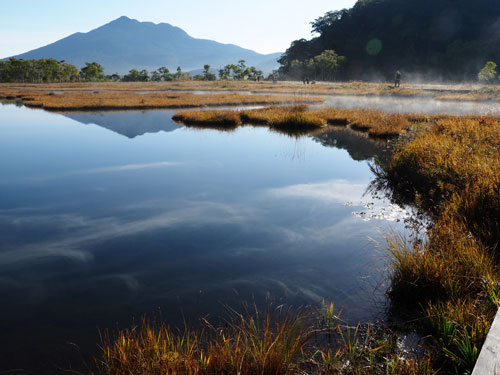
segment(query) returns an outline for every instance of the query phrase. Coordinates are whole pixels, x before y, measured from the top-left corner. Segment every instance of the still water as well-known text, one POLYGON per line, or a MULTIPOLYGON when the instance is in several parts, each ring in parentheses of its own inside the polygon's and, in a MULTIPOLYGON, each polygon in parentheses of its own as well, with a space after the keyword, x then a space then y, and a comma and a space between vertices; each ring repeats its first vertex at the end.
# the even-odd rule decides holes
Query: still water
POLYGON ((260 306, 269 301, 297 306, 321 302, 322 297, 333 300, 347 321, 372 320, 383 315, 384 287, 380 285, 385 259, 377 244, 385 230, 402 230, 399 214, 383 202, 364 194, 372 177, 368 162, 384 148, 351 131, 335 130, 321 135, 296 138, 272 132, 265 128, 244 127, 231 132, 185 128, 171 121, 172 111, 111 113, 57 114, 0 104, 0 330, 0 370, 19 369, 57 373, 56 368, 78 368, 81 358, 96 350, 99 329, 126 327, 144 314, 160 316, 172 325, 180 325, 184 319, 193 321, 202 316, 219 317, 228 305, 236 309, 253 301, 260 306))

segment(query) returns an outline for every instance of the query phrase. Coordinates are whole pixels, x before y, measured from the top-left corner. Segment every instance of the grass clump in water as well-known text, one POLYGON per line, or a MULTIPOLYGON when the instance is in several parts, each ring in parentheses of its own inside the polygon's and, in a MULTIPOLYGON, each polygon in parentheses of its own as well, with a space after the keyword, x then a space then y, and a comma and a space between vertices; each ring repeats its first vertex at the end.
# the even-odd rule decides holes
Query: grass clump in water
MULTIPOLYGON (((309 110, 308 105, 295 105, 293 106, 274 106, 251 110, 232 111, 234 116, 240 116, 241 123, 245 124, 266 125, 273 129, 300 132, 322 128, 328 125, 341 126, 347 126, 355 130, 368 132, 370 136, 378 138, 387 138, 396 137, 413 127, 415 122, 412 120, 416 115, 387 114, 376 110, 327 108, 318 110, 309 110)), ((219 117, 216 110, 208 117, 204 110, 199 112, 181 113, 174 116, 175 120, 184 122, 186 124, 213 127, 220 121, 219 125, 223 125, 226 118, 230 116, 231 111, 222 111, 219 117)))
POLYGON ((103 340, 101 357, 96 360, 99 375, 133 375, 193 374, 288 375, 304 373, 319 374, 392 374, 396 375, 413 374, 429 375, 434 374, 428 357, 416 357, 398 349, 398 336, 385 328, 368 325, 347 326, 341 323, 338 314, 334 314, 333 304, 324 302, 322 311, 316 313, 305 311, 293 312, 282 307, 261 314, 257 311, 243 315, 233 314, 232 318, 219 326, 214 326, 205 320, 202 328, 195 330, 188 328, 181 330, 173 330, 163 324, 156 324, 143 320, 142 324, 131 329, 119 331, 115 336, 106 335, 103 340))
POLYGON ((146 374, 150 375, 177 374, 274 374, 281 375, 297 373, 302 353, 310 338, 312 332, 307 315, 283 313, 273 314, 269 312, 262 315, 256 314, 236 315, 226 324, 216 327, 206 322, 203 329, 193 330, 187 328, 182 331, 175 331, 162 324, 156 326, 144 320, 141 326, 119 332, 115 338, 106 337, 102 346, 102 358, 97 362, 101 374, 146 374))
POLYGON ((285 130, 303 130, 320 128, 326 125, 326 122, 321 118, 316 116, 314 112, 310 112, 308 106, 303 105, 302 105, 280 107, 276 106, 255 110, 251 110, 241 111, 241 115, 242 119, 245 123, 264 124, 268 125, 273 128, 285 130))
POLYGON ((208 111, 186 112, 179 112, 173 116, 173 120, 177 121, 181 121, 186 124, 190 125, 194 125, 202 123, 208 125, 214 126, 229 127, 235 127, 241 123, 241 118, 238 112, 232 111, 224 111, 206 110, 208 111))

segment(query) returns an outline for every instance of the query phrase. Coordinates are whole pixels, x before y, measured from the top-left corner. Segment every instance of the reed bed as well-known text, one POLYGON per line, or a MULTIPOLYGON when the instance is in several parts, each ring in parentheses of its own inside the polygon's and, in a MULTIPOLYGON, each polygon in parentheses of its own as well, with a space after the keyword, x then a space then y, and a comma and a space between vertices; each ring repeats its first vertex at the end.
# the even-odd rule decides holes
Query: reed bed
POLYGON ((238 112, 232 111, 228 111, 206 110, 208 111, 190 112, 180 112, 176 114, 172 117, 175 121, 181 121, 187 125, 196 125, 202 123, 208 126, 215 127, 223 127, 233 128, 241 123, 241 118, 238 112))
POLYGON ((143 109, 174 108, 190 108, 208 106, 253 105, 285 104, 296 103, 322 103, 325 99, 318 97, 310 97, 291 95, 242 95, 233 93, 229 94, 206 94, 200 95, 192 93, 140 93, 131 91, 115 92, 111 91, 79 92, 68 92, 58 93, 48 92, 7 90, 2 94, 5 99, 20 98, 27 107, 43 108, 52 111, 85 111, 126 109, 124 110, 143 109))
POLYGON ((244 124, 264 125, 268 126, 272 129, 295 132, 315 130, 326 126, 326 121, 309 112, 307 105, 296 105, 280 107, 275 106, 259 109, 251 110, 229 111, 210 111, 180 112, 174 115, 173 119, 188 125, 194 125, 208 127, 233 127, 244 124))
POLYGON ((181 112, 176 114, 172 119, 190 125, 212 127, 217 126, 249 124, 259 124, 266 125, 273 129, 277 129, 302 131, 313 130, 324 127, 328 125, 347 126, 355 130, 366 132, 371 136, 377 138, 387 138, 396 137, 406 132, 416 124, 423 120, 423 116, 410 115, 390 114, 375 110, 355 109, 340 109, 330 108, 318 110, 311 110, 305 105, 279 107, 275 106, 252 110, 228 111, 213 111, 181 112))
POLYGON ((387 185, 399 200, 415 206, 433 219, 433 226, 429 229, 426 242, 409 244, 394 237, 388 240, 391 257, 391 286, 389 293, 394 306, 410 306, 415 316, 427 322, 422 333, 433 335, 436 355, 448 372, 471 372, 491 323, 500 304, 500 267, 498 253, 500 234, 500 119, 488 117, 464 117, 440 118, 427 124, 412 134, 397 148, 390 165, 382 168, 381 175, 387 185))
POLYGON ((101 356, 96 359, 96 374, 107 375, 203 374, 280 375, 307 373, 328 374, 415 374, 428 375, 435 374, 427 357, 418 358, 398 349, 398 335, 385 328, 377 328, 370 325, 350 327, 342 323, 332 304, 324 301, 321 309, 316 311, 294 311, 281 307, 260 313, 256 310, 242 314, 232 313, 231 318, 216 327, 204 319, 200 329, 185 328, 180 330, 171 329, 166 325, 152 323, 144 319, 140 325, 111 334, 104 334, 101 349, 101 356))
POLYGON ((117 375, 126 374, 137 374, 159 375, 170 374, 272 374, 283 375, 296 373, 301 354, 312 331, 307 325, 308 321, 301 315, 279 315, 278 320, 274 322, 271 313, 263 317, 251 315, 235 317, 225 325, 216 328, 207 322, 200 330, 185 329, 177 332, 162 324, 157 325, 144 321, 141 326, 120 332, 113 338, 105 337, 102 348, 103 356, 98 362, 100 373, 117 375))

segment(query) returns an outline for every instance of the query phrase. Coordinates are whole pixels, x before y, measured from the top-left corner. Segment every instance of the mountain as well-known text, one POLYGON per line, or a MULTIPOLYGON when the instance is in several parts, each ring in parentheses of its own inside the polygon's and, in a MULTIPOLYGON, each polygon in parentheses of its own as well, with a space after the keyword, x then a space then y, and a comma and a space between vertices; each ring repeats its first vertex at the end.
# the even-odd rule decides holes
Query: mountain
POLYGON ((277 53, 265 55, 230 44, 224 44, 209 40, 192 38, 183 30, 166 23, 155 24, 150 22, 141 22, 124 16, 86 33, 76 33, 51 44, 13 57, 25 59, 54 58, 58 60, 63 60, 80 68, 84 66, 86 62, 97 62, 103 66, 107 74, 116 73, 123 74, 134 68, 140 70, 145 69, 152 71, 163 65, 173 71, 180 65, 183 71, 189 71, 203 68, 203 64, 209 64, 213 71, 230 63, 235 63, 239 60, 245 60, 247 66, 254 66, 266 72, 276 69, 279 65, 276 61, 282 53, 277 53))
POLYGON ((500 0, 358 0, 353 8, 329 12, 312 22, 313 30, 318 36, 310 40, 303 39, 294 41, 281 59, 283 73, 293 74, 293 60, 307 61, 325 50, 331 49, 347 58, 340 72, 343 79, 393 79, 395 71, 399 69, 403 74, 403 81, 411 77, 416 79, 476 80, 478 71, 490 60, 500 63, 500 0))

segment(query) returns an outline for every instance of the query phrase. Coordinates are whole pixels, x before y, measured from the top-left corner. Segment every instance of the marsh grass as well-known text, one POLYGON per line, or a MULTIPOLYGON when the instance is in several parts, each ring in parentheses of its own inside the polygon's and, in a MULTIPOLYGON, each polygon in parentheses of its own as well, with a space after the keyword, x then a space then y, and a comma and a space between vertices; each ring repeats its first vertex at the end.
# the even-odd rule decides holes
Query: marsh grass
POLYGON ((192 112, 180 112, 176 114, 172 117, 174 121, 181 121, 185 124, 190 125, 196 125, 202 123, 211 126, 234 128, 241 123, 241 117, 237 112, 233 111, 224 111, 206 110, 208 111, 192 112))
POLYGON ((253 110, 229 111, 207 111, 179 112, 173 116, 173 120, 189 125, 214 128, 227 126, 233 128, 239 125, 245 124, 258 125, 264 125, 276 131, 294 134, 306 134, 326 126, 326 121, 309 112, 307 105, 296 105, 294 106, 275 106, 253 110))
POLYGON ((413 306, 414 316, 427 322, 422 333, 432 335, 438 349, 434 357, 444 363, 447 371, 464 373, 471 372, 499 304, 500 267, 498 261, 498 246, 500 234, 500 124, 498 119, 490 117, 440 117, 417 129, 398 146, 389 166, 381 167, 385 186, 396 193, 397 198, 415 206, 432 217, 433 225, 428 231, 425 243, 409 243, 393 236, 388 239, 388 247, 391 258, 391 286, 389 292, 392 304, 396 306, 407 305, 413 306))
POLYGON ((317 110, 311 110, 305 105, 296 105, 294 106, 274 106, 251 110, 229 111, 214 111, 181 112, 176 114, 172 119, 190 125, 194 125, 212 127, 216 125, 223 125, 229 121, 233 124, 260 124, 268 126, 272 129, 278 129, 298 132, 318 129, 328 125, 349 127, 355 130, 366 132, 373 138, 393 138, 405 133, 417 124, 423 116, 394 114, 388 114, 377 110, 328 108, 317 110))
POLYGON ((430 330, 435 333, 435 337, 447 357, 463 369, 470 370, 473 368, 479 354, 479 351, 487 335, 491 322, 492 316, 495 316, 495 309, 484 307, 482 301, 478 300, 474 300, 453 299, 445 302, 439 302, 434 304, 430 304, 426 307, 425 312, 430 330))
POLYGON ((163 324, 156 324, 143 320, 142 324, 129 330, 121 331, 115 336, 106 335, 103 340, 102 348, 102 356, 97 362, 100 374, 146 374, 150 375, 157 374, 272 374, 281 375, 297 373, 299 364, 302 360, 303 351, 313 331, 309 325, 312 321, 306 313, 292 314, 288 311, 278 310, 262 313, 233 314, 230 320, 216 327, 206 321, 199 330, 186 329, 179 331, 173 330, 163 324))
POLYGON ((1 94, 0 98, 20 98, 27 107, 43 108, 52 111, 87 111, 91 110, 142 109, 177 108, 192 108, 206 106, 252 105, 286 104, 299 103, 321 103, 325 100, 320 97, 289 95, 243 95, 235 93, 211 94, 149 92, 143 93, 132 91, 69 91, 60 93, 36 91, 32 89, 25 90, 8 90, 1 94))
POLYGON ((16 92, 16 95, 23 95, 27 92, 38 94, 53 92, 63 92, 71 93, 100 91, 98 92, 138 93, 145 92, 158 93, 168 91, 175 92, 186 91, 233 92, 245 91, 255 94, 263 94, 272 93, 276 94, 309 95, 379 96, 410 97, 426 97, 438 100, 468 100, 473 101, 500 100, 500 90, 499 86, 463 85, 438 85, 404 84, 403 87, 397 89, 386 83, 372 83, 356 81, 346 82, 319 82, 313 85, 305 85, 301 82, 283 81, 275 83, 268 81, 253 82, 249 81, 214 81, 210 82, 198 81, 173 81, 171 82, 112 82, 41 84, 0 84, 0 99, 8 93, 16 92))
POLYGON ((232 312, 230 318, 216 326, 204 319, 199 329, 185 328, 181 330, 172 329, 162 323, 158 324, 144 319, 140 325, 103 336, 100 357, 96 359, 97 374, 105 375, 206 374, 279 375, 307 373, 328 374, 396 374, 418 374, 427 375, 434 374, 428 357, 417 357, 398 349, 398 335, 386 328, 359 324, 353 327, 344 324, 339 317, 340 313, 335 311, 332 303, 323 301, 323 307, 317 310, 293 310, 280 306, 260 313, 257 309, 240 314, 232 312))

